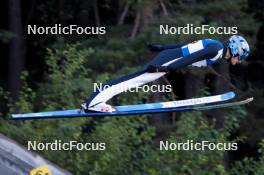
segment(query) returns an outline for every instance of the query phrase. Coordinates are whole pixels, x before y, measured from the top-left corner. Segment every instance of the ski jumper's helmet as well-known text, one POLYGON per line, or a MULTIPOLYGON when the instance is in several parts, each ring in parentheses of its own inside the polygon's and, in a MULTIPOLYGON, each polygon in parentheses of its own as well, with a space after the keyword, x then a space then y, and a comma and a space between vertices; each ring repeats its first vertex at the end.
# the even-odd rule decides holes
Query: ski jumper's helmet
POLYGON ((246 59, 248 56, 250 52, 250 49, 248 43, 242 36, 234 35, 229 38, 228 43, 227 45, 230 50, 232 58, 233 57, 239 56, 239 60, 241 61, 246 59))

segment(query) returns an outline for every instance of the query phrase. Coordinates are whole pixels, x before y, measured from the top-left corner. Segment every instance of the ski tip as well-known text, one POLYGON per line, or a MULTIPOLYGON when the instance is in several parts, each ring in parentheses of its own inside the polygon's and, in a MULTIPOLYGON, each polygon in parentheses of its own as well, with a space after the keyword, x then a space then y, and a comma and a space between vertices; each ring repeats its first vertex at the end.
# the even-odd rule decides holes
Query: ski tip
POLYGON ((221 99, 224 100, 228 100, 233 98, 237 95, 232 91, 231 91, 229 92, 228 92, 222 95, 221 99))
POLYGON ((247 104, 253 101, 255 99, 252 97, 250 97, 244 100, 240 101, 240 104, 247 104))
POLYGON ((254 99, 254 97, 249 97, 251 98, 246 99, 248 103, 252 102, 254 99))

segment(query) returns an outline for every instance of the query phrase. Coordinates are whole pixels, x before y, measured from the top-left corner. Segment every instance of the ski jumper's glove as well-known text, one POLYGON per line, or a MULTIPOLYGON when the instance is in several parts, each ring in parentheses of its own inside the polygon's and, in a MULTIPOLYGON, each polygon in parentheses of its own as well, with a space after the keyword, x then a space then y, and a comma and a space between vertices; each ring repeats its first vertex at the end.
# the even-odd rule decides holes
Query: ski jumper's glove
POLYGON ((167 67, 167 66, 153 65, 149 65, 146 69, 146 70, 148 73, 163 72, 168 72, 169 71, 167 67))
POLYGON ((174 49, 179 48, 185 45, 186 44, 180 43, 176 44, 163 45, 159 44, 147 44, 147 46, 150 51, 157 52, 162 51, 168 49, 174 49))
POLYGON ((155 52, 156 51, 162 51, 163 50, 163 46, 159 44, 147 44, 147 48, 151 51, 155 52))

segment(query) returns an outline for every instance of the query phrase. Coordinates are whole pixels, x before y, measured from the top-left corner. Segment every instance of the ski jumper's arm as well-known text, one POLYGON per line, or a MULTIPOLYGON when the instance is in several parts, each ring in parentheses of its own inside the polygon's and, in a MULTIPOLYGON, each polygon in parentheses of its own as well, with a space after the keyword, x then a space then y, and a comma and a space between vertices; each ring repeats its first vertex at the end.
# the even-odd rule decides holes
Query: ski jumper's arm
POLYGON ((162 51, 168 49, 172 49, 179 48, 185 45, 186 44, 180 43, 176 44, 163 45, 159 44, 148 44, 147 46, 150 51, 162 51))

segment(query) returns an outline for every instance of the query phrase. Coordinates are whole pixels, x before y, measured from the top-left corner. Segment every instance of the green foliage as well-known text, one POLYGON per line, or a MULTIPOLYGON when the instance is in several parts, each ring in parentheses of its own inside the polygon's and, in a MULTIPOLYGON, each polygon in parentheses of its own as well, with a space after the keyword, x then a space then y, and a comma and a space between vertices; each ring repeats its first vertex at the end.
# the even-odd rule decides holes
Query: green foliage
POLYGON ((4 30, 1 29, 0 32, 0 41, 2 41, 4 43, 8 43, 12 38, 16 37, 14 34, 8 31, 4 30))
POLYGON ((85 98, 87 92, 91 92, 92 88, 92 80, 88 78, 89 76, 89 69, 86 68, 85 65, 89 56, 93 52, 91 48, 78 50, 79 44, 75 44, 73 45, 66 45, 66 47, 62 49, 58 49, 54 50, 48 49, 47 62, 48 70, 45 82, 40 84, 38 94, 37 94, 40 107, 43 109, 43 107, 47 110, 52 110, 60 108, 72 108, 83 102, 80 100, 85 98))
POLYGON ((146 118, 139 117, 127 118, 120 117, 116 118, 105 118, 103 123, 99 124, 91 135, 91 140, 95 140, 99 142, 105 142, 107 146, 106 145, 106 150, 101 153, 98 158, 98 154, 89 161, 93 162, 93 168, 90 174, 134 174, 141 169, 140 167, 141 165, 139 161, 147 156, 149 144, 153 143, 152 142, 152 138, 154 135, 154 128, 148 125, 146 118))
MULTIPOLYGON (((223 161, 225 153, 224 151, 212 150, 206 150, 202 151, 192 150, 187 151, 185 150, 180 150, 158 151, 158 144, 156 147, 150 152, 146 161, 145 171, 149 174, 173 174, 177 171, 177 174, 202 174, 200 175, 209 174, 227 174, 223 164, 223 161)), ((180 120, 177 123, 172 132, 168 135, 167 139, 161 139, 166 140, 170 143, 184 143, 188 140, 194 143, 205 141, 209 141, 214 143, 223 142, 232 142, 222 131, 216 130, 214 124, 210 123, 204 116, 201 112, 187 112, 182 115, 180 120)), ((230 117, 233 115, 229 115, 226 117, 230 117)))
MULTIPOLYGON (((33 104, 36 94, 29 86, 27 82, 28 72, 23 72, 21 76, 21 78, 23 82, 22 91, 21 89, 19 101, 16 102, 14 108, 20 112, 22 112, 24 113, 33 111, 33 104)), ((15 112, 13 111, 11 110, 11 112, 15 112)))
MULTIPOLYGON (((255 142, 263 139, 263 135, 255 133, 255 126, 261 127, 262 122, 253 119, 252 111, 240 108, 224 110, 225 114, 224 128, 216 129, 216 121, 208 116, 206 112, 189 112, 177 113, 177 122, 159 126, 152 125, 150 121, 152 116, 132 116, 109 118, 52 119, 46 120, 11 121, 4 119, 0 119, 0 132, 13 138, 20 143, 27 145, 28 140, 40 142, 53 142, 59 140, 66 142, 73 140, 84 143, 89 142, 106 142, 106 151, 37 151, 42 155, 53 162, 77 175, 90 174, 111 174, 115 175, 148 174, 152 175, 167 174, 172 175, 176 174, 185 175, 223 175, 254 174, 259 175, 264 174, 264 141, 260 143, 259 158, 244 157, 241 161, 234 162, 226 169, 226 156, 229 152, 213 150, 195 151, 176 150, 160 151, 159 144, 161 140, 173 143, 185 142, 191 139, 194 143, 205 140, 216 143, 221 142, 244 142, 250 140, 242 134, 233 139, 233 132, 247 127, 247 137, 254 137, 255 142), (159 132, 160 127, 164 127, 166 132, 159 132), (250 127, 248 123, 255 123, 250 127)), ((37 89, 32 89, 27 82, 30 75, 26 72, 22 73, 23 86, 19 101, 13 103, 9 99, 9 93, 0 87, 0 96, 1 104, 0 108, 3 115, 7 112, 24 112, 58 110, 76 108, 82 103, 86 96, 92 92, 94 82, 102 83, 119 76, 134 72, 156 55, 147 51, 146 43, 158 43, 162 44, 187 42, 203 38, 225 39, 229 36, 223 35, 213 36, 209 34, 199 35, 159 35, 159 24, 167 24, 171 26, 186 26, 187 22, 199 26, 206 24, 213 26, 239 26, 239 32, 249 37, 250 42, 254 44, 257 25, 252 16, 246 13, 246 0, 229 1, 225 0, 219 1, 191 0, 163 1, 122 0, 117 2, 123 7, 127 2, 131 3, 125 24, 121 26, 111 26, 107 28, 107 35, 101 36, 68 38, 64 36, 57 36, 53 43, 53 37, 41 40, 36 40, 34 44, 44 48, 48 47, 45 57, 46 70, 44 74, 44 80, 38 84, 37 89), (132 29, 133 20, 138 9, 142 12, 142 16, 153 12, 153 21, 144 21, 149 22, 148 26, 141 27, 136 38, 130 40, 128 36, 132 29), (170 12, 166 18, 160 15, 159 6, 162 1, 170 12), (76 40, 80 42, 76 44, 68 44, 76 40)), ((88 13, 82 6, 88 5, 83 1, 66 1, 59 5, 54 1, 37 2, 36 10, 41 18, 34 19, 41 24, 69 23, 73 21, 78 11, 89 14, 94 11, 88 11, 94 7, 87 7, 88 13), (59 10, 54 10, 50 7, 58 6, 59 10)), ((120 104, 131 104, 141 102, 148 94, 141 92, 136 94, 124 93, 118 97, 120 104)), ((183 79, 186 74, 204 75, 205 69, 189 69, 181 71, 183 79)), ((0 41, 7 42, 14 36, 1 30, 0 35, 0 41)), ((99 11, 109 10, 113 2, 106 0, 104 5, 99 4, 99 11)), ((262 99, 258 99, 254 113, 262 114, 262 99)), ((262 96, 264 91, 255 91, 256 96, 262 96)), ((122 9, 115 9, 119 14, 122 9)))
POLYGON ((264 156, 263 152, 264 148, 264 140, 261 140, 260 145, 259 143, 260 147, 259 152, 261 155, 258 161, 254 160, 253 158, 249 158, 247 157, 240 161, 235 162, 233 167, 230 171, 230 174, 233 175, 249 174, 256 175, 262 175, 264 172, 264 156))
POLYGON ((0 107, 0 112, 2 116, 6 111, 7 113, 8 107, 8 105, 7 105, 9 102, 10 98, 8 97, 11 95, 0 86, 0 102, 1 100, 0 107))

